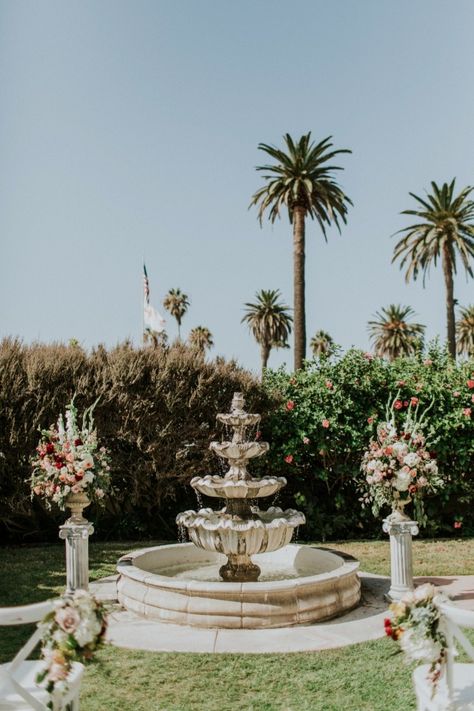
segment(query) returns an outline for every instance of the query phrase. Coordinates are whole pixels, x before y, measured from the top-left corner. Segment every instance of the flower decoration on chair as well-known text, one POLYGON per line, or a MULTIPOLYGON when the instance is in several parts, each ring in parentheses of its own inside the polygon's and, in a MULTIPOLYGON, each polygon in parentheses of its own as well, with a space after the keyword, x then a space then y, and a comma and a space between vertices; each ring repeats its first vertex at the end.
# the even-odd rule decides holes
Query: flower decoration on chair
POLYGON ((103 643, 107 625, 106 611, 102 603, 98 601, 88 591, 78 590, 71 596, 66 596, 58 600, 55 604, 55 608, 40 623, 44 628, 41 647, 41 656, 45 664, 44 671, 39 674, 36 679, 37 683, 45 682, 51 700, 48 704, 49 708, 54 708, 55 700, 67 690, 67 680, 74 662, 87 663, 92 660, 95 652, 103 643))
POLYGON ((409 593, 400 600, 391 604, 389 608, 389 617, 384 620, 386 634, 399 643, 407 661, 427 662, 429 666, 428 679, 432 686, 433 696, 447 659, 447 639, 444 633, 439 606, 441 602, 446 602, 448 598, 442 594, 431 584, 426 584, 417 588, 413 593, 409 593))
POLYGON ((49 509, 53 501, 64 511, 67 497, 73 494, 86 494, 89 499, 101 501, 110 486, 110 468, 107 450, 103 447, 99 447, 93 419, 93 411, 97 402, 84 412, 81 427, 78 423, 77 412, 73 399, 67 407, 65 417, 60 415, 58 421, 47 430, 41 430, 42 436, 35 455, 31 461, 33 472, 30 480, 32 495, 38 495, 44 499, 49 509))
POLYGON ((426 521, 423 505, 423 498, 428 492, 435 493, 444 486, 444 481, 439 472, 436 460, 426 447, 426 440, 422 433, 423 420, 430 408, 426 409, 422 415, 418 418, 418 398, 412 398, 417 404, 410 403, 402 421, 397 425, 396 421, 397 405, 400 401, 397 395, 391 407, 387 407, 386 420, 377 427, 377 438, 370 441, 369 448, 363 455, 361 470, 364 476, 361 486, 364 492, 361 500, 363 506, 371 505, 373 514, 377 515, 383 506, 390 506, 394 509, 403 510, 403 505, 413 501, 415 509, 415 517, 420 524, 425 525, 426 521))

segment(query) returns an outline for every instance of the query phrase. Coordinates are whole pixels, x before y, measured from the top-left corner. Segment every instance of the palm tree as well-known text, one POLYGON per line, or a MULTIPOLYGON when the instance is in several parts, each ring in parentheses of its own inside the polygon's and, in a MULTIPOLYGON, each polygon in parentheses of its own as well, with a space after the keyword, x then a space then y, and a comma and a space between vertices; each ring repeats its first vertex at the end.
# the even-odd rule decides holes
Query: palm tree
POLYGON ((294 304, 294 361, 295 369, 301 368, 305 357, 306 348, 305 297, 305 223, 307 215, 317 221, 327 242, 326 227, 334 223, 340 232, 339 220, 346 222, 347 208, 351 201, 344 193, 334 179, 333 172, 343 168, 326 164, 339 153, 351 153, 346 149, 332 150, 331 135, 317 144, 311 141, 311 131, 295 142, 289 134, 284 135, 286 151, 260 142, 258 148, 275 160, 274 164, 258 166, 256 171, 263 171, 266 184, 253 195, 250 206, 259 204, 258 216, 261 226, 265 210, 269 210, 269 218, 272 223, 280 216, 280 209, 286 206, 290 222, 293 226, 294 304))
POLYGON ((208 328, 201 326, 197 326, 190 331, 188 338, 189 345, 197 350, 200 354, 204 356, 206 350, 211 348, 214 344, 212 335, 208 328))
POLYGON ((318 357, 325 356, 329 356, 332 352, 335 346, 334 341, 330 335, 323 330, 318 330, 315 334, 311 340, 310 345, 314 356, 318 357))
POLYGON ((377 356, 386 357, 392 360, 401 355, 411 355, 421 348, 425 326, 417 323, 410 323, 407 319, 415 315, 412 307, 391 304, 375 314, 378 320, 368 322, 370 336, 377 356))
POLYGON ((464 353, 470 357, 474 357, 474 305, 472 305, 460 309, 460 320, 459 318, 456 325, 457 345, 457 351, 459 355, 464 353))
POLYGON ((279 290, 261 290, 255 294, 256 303, 245 303, 247 312, 240 321, 247 323, 261 350, 262 372, 266 368, 270 354, 272 348, 287 347, 287 342, 291 329, 292 317, 289 312, 289 307, 279 302, 281 295, 279 290))
POLYGON ((176 319, 178 326, 178 337, 180 340, 180 330, 182 319, 186 312, 190 304, 189 300, 187 295, 181 292, 179 288, 175 289, 170 289, 163 302, 164 308, 176 319))
POLYGON ((437 265, 437 261, 441 258, 446 291, 447 337, 449 351, 452 357, 456 356, 453 276, 456 272, 456 258, 458 254, 467 274, 474 276, 469 261, 474 255, 474 203, 469 197, 474 188, 467 186, 458 195, 454 196, 455 179, 450 184, 444 183, 441 189, 435 182, 431 182, 432 192, 425 200, 412 193, 409 194, 418 202, 422 209, 414 210, 406 210, 400 213, 417 217, 418 222, 398 232, 406 234, 395 246, 392 262, 403 256, 399 268, 407 267, 405 280, 416 279, 419 272, 423 271, 423 286, 431 264, 437 265))

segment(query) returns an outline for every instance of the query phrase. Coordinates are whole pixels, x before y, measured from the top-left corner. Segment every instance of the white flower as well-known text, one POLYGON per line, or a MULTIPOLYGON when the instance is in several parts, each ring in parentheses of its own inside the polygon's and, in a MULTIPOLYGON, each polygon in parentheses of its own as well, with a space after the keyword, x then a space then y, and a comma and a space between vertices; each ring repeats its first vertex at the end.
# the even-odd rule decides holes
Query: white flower
POLYGON ((101 624, 94 613, 92 616, 82 619, 74 633, 75 638, 80 646, 85 646, 94 641, 101 631, 101 624))
POLYGON ((413 594, 414 602, 420 602, 424 600, 431 600, 435 594, 436 590, 435 586, 429 583, 426 583, 416 588, 413 594))
POLYGON ((409 452, 404 458, 404 464, 412 468, 416 467, 420 461, 420 457, 414 452, 409 452))
POLYGON ((91 483, 94 479, 95 478, 94 473, 89 470, 85 472, 85 473, 82 481, 86 483, 91 483))
POLYGON ((397 474, 396 480, 394 486, 398 491, 402 492, 407 490, 411 482, 412 478, 409 472, 407 472, 400 470, 397 474))
POLYGON ((435 460, 431 460, 427 462, 426 462, 424 466, 424 470, 430 474, 435 475, 438 473, 438 468, 437 464, 435 460))
POLYGON ((418 630, 414 629, 406 629, 400 638, 400 644, 402 649, 410 660, 418 661, 418 660, 430 662, 435 661, 439 656, 441 649, 440 645, 431 638, 420 634, 418 630))

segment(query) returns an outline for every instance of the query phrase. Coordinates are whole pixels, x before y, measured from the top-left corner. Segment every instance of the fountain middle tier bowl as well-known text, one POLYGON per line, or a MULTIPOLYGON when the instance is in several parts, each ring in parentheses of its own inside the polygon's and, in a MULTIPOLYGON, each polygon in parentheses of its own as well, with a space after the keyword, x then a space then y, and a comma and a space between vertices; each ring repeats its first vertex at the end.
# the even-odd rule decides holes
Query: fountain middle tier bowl
POLYGON ((288 544, 291 540, 295 528, 305 523, 305 517, 303 513, 290 509, 284 511, 280 508, 272 507, 264 512, 252 506, 252 513, 256 518, 243 520, 221 512, 216 512, 211 509, 202 509, 197 512, 191 510, 178 514, 176 521, 178 525, 187 528, 190 539, 197 546, 206 550, 218 552, 227 555, 252 555, 276 550, 288 544))
POLYGON ((251 499, 270 496, 274 494, 282 488, 286 486, 287 480, 283 477, 262 477, 261 479, 251 478, 244 480, 237 480, 229 479, 216 475, 208 475, 204 477, 194 477, 190 483, 192 487, 203 494, 212 497, 216 497, 228 499, 251 499))
POLYGON ((260 456, 269 451, 269 444, 266 442, 260 442, 254 441, 237 443, 226 441, 222 442, 212 441, 209 448, 219 456, 231 460, 245 460, 260 456))
POLYGON ((256 561, 262 570, 259 582, 230 583, 219 580, 219 568, 226 560, 225 556, 197 548, 192 543, 167 545, 143 549, 126 554, 119 560, 118 600, 124 607, 144 617, 172 623, 204 628, 262 629, 311 624, 343 614, 357 605, 360 599, 360 583, 357 572, 360 563, 350 556, 307 545, 289 545, 277 551, 256 556, 256 561))

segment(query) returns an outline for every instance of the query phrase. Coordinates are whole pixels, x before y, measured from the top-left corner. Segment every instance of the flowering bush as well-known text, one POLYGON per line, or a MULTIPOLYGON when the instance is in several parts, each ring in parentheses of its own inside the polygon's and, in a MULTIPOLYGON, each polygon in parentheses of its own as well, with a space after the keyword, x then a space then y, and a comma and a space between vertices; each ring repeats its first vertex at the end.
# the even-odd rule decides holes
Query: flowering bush
POLYGON ((435 492, 444 486, 444 481, 438 471, 437 462, 425 447, 425 438, 420 432, 423 418, 429 407, 417 422, 417 415, 419 404, 418 398, 412 397, 400 432, 396 429, 395 418, 395 411, 400 410, 399 403, 403 408, 403 403, 397 395, 392 405, 391 416, 388 421, 379 425, 377 429, 377 438, 370 441, 369 448, 363 455, 361 469, 365 476, 362 486, 367 489, 362 498, 362 505, 371 504, 375 516, 385 504, 396 508, 403 502, 414 501, 416 517, 421 525, 426 523, 422 498, 428 491, 435 492), (413 413, 412 405, 416 406, 413 413))
POLYGON ((78 590, 71 596, 66 596, 55 602, 55 609, 46 616, 40 624, 46 628, 42 640, 41 656, 45 663, 45 669, 36 677, 37 684, 46 681, 46 688, 52 700, 48 703, 49 708, 53 708, 53 699, 67 690, 67 678, 74 662, 86 663, 91 661, 94 653, 103 643, 107 625, 105 607, 86 591, 78 590))
MULTIPOLYGON (((471 473, 474 469, 474 408, 472 401, 474 376, 474 360, 454 362, 435 342, 423 353, 390 362, 355 349, 340 355, 307 363, 305 368, 293 374, 266 371, 265 384, 269 393, 279 403, 275 409, 263 413, 262 438, 271 443, 268 455, 254 465, 264 473, 268 470, 288 478, 288 485, 280 494, 280 505, 300 508, 306 515, 307 522, 299 534, 307 540, 322 540, 382 536, 380 522, 374 518, 370 507, 363 508, 356 503, 360 495, 361 461, 372 440, 377 440, 378 425, 387 420, 386 403, 398 393, 395 413, 398 431, 403 433, 405 419, 419 407, 419 414, 431 406, 430 411, 417 428, 426 441, 422 446, 436 462, 445 484, 435 496, 424 496, 423 505, 427 519, 425 530, 426 535, 474 535, 474 479, 471 473), (290 400, 294 405, 290 412, 285 406, 290 400), (467 407, 472 409, 471 415, 464 414, 467 407)), ((431 491, 428 485, 421 493, 431 491)))
POLYGON ((44 498, 47 506, 51 508, 51 502, 57 503, 61 510, 65 508, 67 497, 71 494, 85 494, 91 499, 102 500, 110 484, 110 469, 107 451, 104 447, 99 448, 93 421, 93 413, 94 405, 85 411, 81 428, 77 422, 77 411, 73 399, 66 409, 65 422, 61 414, 57 422, 48 430, 43 430, 41 440, 37 448, 37 454, 32 460, 33 472, 31 478, 32 497, 35 494, 44 498))
POLYGON ((431 584, 426 584, 419 587, 412 593, 405 595, 401 601, 393 602, 389 608, 389 617, 384 620, 386 634, 398 642, 408 661, 423 661, 430 664, 428 678, 432 685, 434 695, 446 658, 447 640, 440 624, 441 617, 439 607, 439 603, 446 602, 447 597, 442 594, 431 584))

